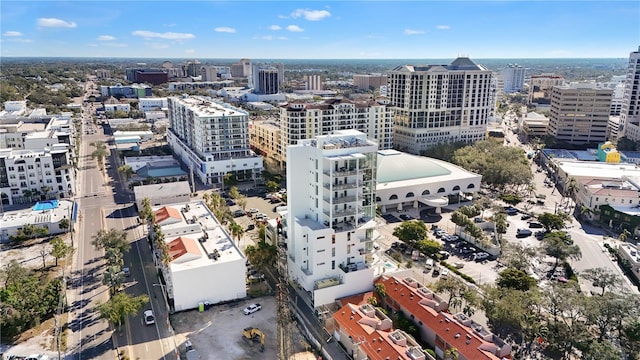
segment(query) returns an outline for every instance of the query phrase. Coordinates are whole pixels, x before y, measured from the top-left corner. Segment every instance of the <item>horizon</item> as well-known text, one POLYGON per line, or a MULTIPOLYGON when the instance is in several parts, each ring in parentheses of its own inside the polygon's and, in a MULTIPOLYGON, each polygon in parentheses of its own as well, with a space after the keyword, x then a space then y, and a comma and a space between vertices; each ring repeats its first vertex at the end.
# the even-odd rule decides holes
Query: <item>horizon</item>
POLYGON ((567 2, 511 1, 486 0, 482 1, 313 1, 301 2, 279 1, 170 1, 151 2, 147 0, 121 1, 23 1, 12 0, 1 3, 0 18, 2 25, 0 57, 128 58, 287 59, 361 59, 452 59, 463 54, 473 59, 572 59, 625 58, 640 45, 640 2, 612 1, 567 2))

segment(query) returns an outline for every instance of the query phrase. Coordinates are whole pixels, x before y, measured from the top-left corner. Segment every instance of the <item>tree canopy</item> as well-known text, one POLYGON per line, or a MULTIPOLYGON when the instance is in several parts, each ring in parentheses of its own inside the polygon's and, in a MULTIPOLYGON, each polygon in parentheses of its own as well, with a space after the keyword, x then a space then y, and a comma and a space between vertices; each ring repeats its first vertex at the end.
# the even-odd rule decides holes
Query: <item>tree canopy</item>
POLYGON ((413 246, 415 246, 417 242, 427 238, 428 229, 424 222, 417 220, 409 220, 411 221, 406 221, 401 224, 394 229, 393 234, 395 236, 400 240, 413 246))
POLYGON ((530 165, 525 153, 521 148, 503 146, 502 142, 496 139, 490 139, 479 141, 473 144, 462 148, 455 151, 453 158, 454 163, 468 170, 482 175, 483 182, 493 187, 503 189, 508 186, 516 186, 529 184, 533 177, 530 165))

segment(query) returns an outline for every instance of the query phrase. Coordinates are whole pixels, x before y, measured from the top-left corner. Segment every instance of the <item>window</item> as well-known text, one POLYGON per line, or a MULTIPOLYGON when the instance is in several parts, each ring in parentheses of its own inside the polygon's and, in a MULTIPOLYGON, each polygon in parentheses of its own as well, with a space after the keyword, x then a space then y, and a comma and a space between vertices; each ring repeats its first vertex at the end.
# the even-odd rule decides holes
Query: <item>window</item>
POLYGON ((398 198, 398 196, 394 194, 390 196, 389 200, 397 200, 398 198))
POLYGON ((332 244, 335 244, 336 240, 335 235, 334 233, 332 236, 332 244))
POLYGON ((458 191, 460 190, 460 186, 457 185, 453 187, 452 191, 458 191))
POLYGON ((413 192, 410 192, 406 194, 406 198, 411 198, 415 196, 413 192))
POLYGON ((335 252, 335 248, 336 247, 332 248, 332 255, 330 256, 335 257, 336 251, 335 252))
POLYGON ((335 270, 335 260, 332 260, 331 265, 331 269, 334 270, 335 270))
POLYGON ((423 197, 425 195, 429 195, 430 193, 430 191, 428 190, 424 190, 422 193, 423 197))
POLYGON ((467 189, 470 189, 475 188, 475 185, 473 184, 469 184, 467 187, 467 189))
POLYGON ((439 188, 438 191, 438 193, 444 193, 445 191, 445 189, 443 188, 439 188))

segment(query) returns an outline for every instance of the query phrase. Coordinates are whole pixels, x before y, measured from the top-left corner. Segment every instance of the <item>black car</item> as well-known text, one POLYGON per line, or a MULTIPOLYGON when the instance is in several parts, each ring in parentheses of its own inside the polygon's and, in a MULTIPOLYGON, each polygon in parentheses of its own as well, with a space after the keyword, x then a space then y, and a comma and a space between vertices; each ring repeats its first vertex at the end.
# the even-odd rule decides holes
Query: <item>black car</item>
POLYGON ((529 214, 524 214, 521 216, 521 220, 527 220, 531 218, 532 216, 529 214))
POLYGON ((528 229, 518 229, 516 235, 516 237, 527 237, 532 235, 532 231, 528 229))
POLYGON ((532 228, 543 228, 543 225, 537 222, 529 222, 529 227, 532 228))
POLYGON ((411 216, 406 214, 401 214, 399 215, 400 219, 401 219, 405 221, 409 221, 415 219, 411 216))

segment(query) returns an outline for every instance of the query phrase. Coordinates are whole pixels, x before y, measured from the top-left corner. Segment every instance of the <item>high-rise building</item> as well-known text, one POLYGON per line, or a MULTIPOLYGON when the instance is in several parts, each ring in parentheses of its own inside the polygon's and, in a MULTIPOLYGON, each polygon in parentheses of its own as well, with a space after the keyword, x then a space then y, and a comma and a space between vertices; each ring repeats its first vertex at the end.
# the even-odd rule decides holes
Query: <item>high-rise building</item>
POLYGON ((551 101, 551 93, 554 86, 559 86, 564 85, 564 79, 561 75, 547 74, 543 74, 539 75, 531 75, 530 84, 528 94, 528 100, 530 104, 549 105, 551 101))
POLYGON ((510 64, 501 71, 503 82, 503 91, 506 93, 510 93, 522 91, 524 87, 525 72, 525 68, 519 65, 515 64, 510 64))
POLYGON ((419 66, 407 65, 398 67, 389 73, 388 95, 395 114, 393 142, 396 149, 417 154, 436 144, 460 141, 471 143, 485 138, 488 120, 495 108, 494 87, 492 80, 492 72, 481 65, 477 65, 467 57, 456 58, 450 65, 423 65, 419 66))
POLYGON ((321 90, 323 89, 322 80, 322 76, 320 75, 306 75, 305 77, 306 87, 305 85, 305 90, 321 90))
POLYGON ((365 90, 369 90, 372 87, 378 90, 382 86, 387 85, 387 75, 377 74, 370 74, 362 75, 357 74, 353 76, 353 85, 358 88, 365 90))
POLYGON ((624 132, 624 136, 635 141, 640 141, 640 46, 638 50, 630 53, 625 84, 625 89, 622 107, 620 114, 620 122, 624 132))
POLYGON ((553 87, 551 98, 551 106, 549 124, 549 135, 555 137, 557 141, 569 143, 593 143, 606 141, 607 127, 613 90, 601 87, 594 83, 572 83, 568 85, 553 87))
POLYGON ((304 140, 287 148, 289 163, 287 170, 287 187, 288 211, 286 220, 288 273, 291 279, 311 294, 314 306, 332 303, 335 299, 371 290, 373 281, 373 268, 369 266, 375 222, 375 188, 377 143, 367 139, 365 134, 352 130, 345 130, 304 140))
POLYGON ((249 78, 249 87, 254 88, 254 93, 264 95, 270 95, 279 93, 279 87, 284 80, 284 69, 283 64, 253 64, 251 67, 251 72, 249 78))
POLYGON ((167 131, 167 140, 173 151, 186 165, 189 170, 205 184, 210 185, 214 184, 224 186, 224 176, 228 173, 232 173, 238 181, 249 180, 255 180, 260 177, 263 166, 262 158, 249 149, 248 112, 220 101, 213 100, 209 98, 185 96, 181 98, 170 97, 168 102, 170 127, 167 131))

